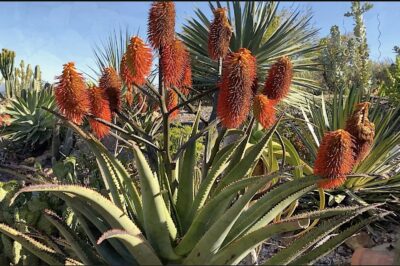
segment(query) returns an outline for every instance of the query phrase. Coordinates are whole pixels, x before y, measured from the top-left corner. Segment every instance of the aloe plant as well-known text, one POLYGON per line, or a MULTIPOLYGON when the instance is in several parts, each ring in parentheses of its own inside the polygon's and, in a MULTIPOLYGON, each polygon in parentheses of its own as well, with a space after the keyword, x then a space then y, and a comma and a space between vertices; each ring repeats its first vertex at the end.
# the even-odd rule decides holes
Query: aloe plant
MULTIPOLYGON (((51 247, 49 243, 45 244, 4 224, 0 224, 0 232, 19 242, 28 250, 49 264, 77 263, 92 264, 103 262, 112 265, 123 263, 152 264, 182 263, 187 264, 236 264, 248 254, 250 250, 272 236, 285 232, 296 231, 306 226, 309 219, 334 217, 302 238, 309 245, 293 248, 292 258, 299 258, 307 262, 304 251, 311 247, 320 238, 374 206, 338 208, 301 214, 275 222, 274 218, 294 201, 303 195, 315 189, 318 178, 312 176, 299 179, 291 179, 289 174, 279 173, 271 175, 253 176, 249 175, 256 162, 261 156, 264 149, 270 142, 277 125, 264 135, 248 152, 239 148, 248 142, 248 138, 244 138, 240 141, 217 153, 216 160, 206 177, 198 186, 194 182, 195 170, 190 162, 196 157, 195 149, 187 148, 179 159, 183 161, 176 165, 177 197, 171 194, 171 185, 163 169, 156 173, 152 171, 140 147, 135 144, 131 145, 140 181, 140 191, 133 183, 126 170, 95 137, 79 128, 70 122, 65 122, 70 126, 85 140, 96 156, 104 183, 108 185, 108 195, 102 195, 92 189, 76 185, 48 184, 41 184, 24 187, 12 198, 11 203, 22 193, 31 192, 48 192, 65 201, 77 217, 90 242, 85 243, 56 216, 51 211, 46 211, 45 215, 67 241, 69 249, 51 247), (278 178, 287 181, 266 192, 260 200, 251 201, 255 194, 267 183, 278 178), (216 183, 218 176, 221 181, 216 183)), ((319 257, 319 253, 312 248, 310 258, 319 257)), ((289 259, 285 256, 280 260, 274 256, 274 261, 284 263, 289 259)), ((193 134, 197 132, 198 118, 193 128, 193 134)), ((361 226, 355 225, 353 230, 358 230, 361 226)), ((328 249, 337 245, 335 241, 328 249)))
POLYGON ((51 140, 55 120, 54 115, 40 108, 42 106, 54 110, 56 107, 53 94, 51 88, 40 90, 23 90, 21 95, 11 99, 6 103, 4 114, 10 116, 8 124, 3 124, 0 131, 0 136, 9 142, 15 147, 17 142, 23 149, 34 150, 51 140))
MULTIPOLYGON (((151 43, 159 52, 158 79, 157 87, 143 76, 149 76, 148 47, 137 37, 132 38, 123 56, 115 60, 107 54, 104 58, 113 59, 104 65, 121 64, 123 69, 120 75, 129 94, 134 88, 155 99, 159 107, 155 117, 148 114, 141 116, 135 107, 130 108, 136 114, 132 117, 116 103, 111 109, 111 102, 119 102, 111 95, 101 96, 100 106, 110 108, 107 113, 92 102, 97 99, 88 93, 82 78, 71 63, 65 64, 63 73, 56 89, 57 103, 62 115, 42 105, 43 109, 56 116, 82 139, 95 156, 105 190, 98 189, 60 181, 33 183, 20 189, 10 201, 10 207, 24 193, 49 193, 65 202, 79 222, 79 232, 68 226, 53 210, 44 210, 44 216, 57 230, 63 244, 44 238, 40 239, 3 223, 0 226, 0 232, 18 242, 27 250, 48 264, 168 265, 237 264, 253 249, 272 237, 284 233, 308 230, 287 249, 271 257, 267 263, 284 264, 299 260, 304 263, 313 261, 341 243, 348 235, 382 215, 377 205, 344 207, 299 213, 295 213, 296 201, 309 193, 316 191, 318 182, 321 178, 312 175, 311 168, 306 166, 288 140, 280 136, 277 131, 282 115, 265 130, 254 127, 255 115, 245 113, 238 128, 229 128, 216 129, 221 122, 218 118, 207 120, 202 117, 201 104, 194 105, 194 100, 201 100, 215 90, 198 93, 188 99, 182 89, 171 85, 182 53, 163 61, 161 57, 168 53, 182 47, 174 35, 174 4, 170 2, 157 2, 152 5, 149 17, 149 35, 151 43), (171 128, 173 113, 184 106, 196 116, 191 127, 190 137, 176 149, 171 149, 171 128), (94 128, 101 129, 119 142, 133 157, 136 171, 131 174, 118 158, 101 143, 94 128), (316 246, 317 242, 345 224, 349 227, 323 246, 316 246), (202 136, 206 136, 203 156, 198 156, 197 146, 202 136), (94 135, 79 126, 85 118, 89 119, 94 135), (376 215, 352 226, 352 221, 358 217, 367 218, 367 211, 376 215), (325 221, 318 226, 309 226, 310 219, 325 221), (266 173, 257 168, 262 160, 268 166, 266 173), (223 145, 225 138, 240 136, 229 144, 223 145), (170 101, 170 93, 179 98, 180 102, 170 101), (114 113, 116 122, 109 116, 110 110, 114 113), (174 68, 167 68, 169 62, 174 68), (170 83, 165 81, 168 74, 170 83)), ((255 73, 251 67, 255 65, 249 51, 242 49, 231 63, 238 72, 239 82, 231 84, 239 95, 242 90, 248 96, 253 82, 245 73, 255 73), (249 66, 242 72, 241 60, 249 66)), ((108 82, 104 83, 119 96, 121 89, 108 82)), ((291 76, 289 69, 284 77, 290 86, 291 76)), ((64 176, 63 165, 58 163, 58 173, 64 176)), ((302 46, 304 40, 300 37, 292 40, 302 46)), ((290 30, 285 26, 280 26, 277 31, 290 30)), ((282 44, 287 39, 283 38, 274 45, 282 44)), ((278 33, 273 33, 267 43, 275 37, 278 33)), ((127 97, 125 108, 130 105, 127 97)), ((276 56, 286 53, 282 50, 276 56)))

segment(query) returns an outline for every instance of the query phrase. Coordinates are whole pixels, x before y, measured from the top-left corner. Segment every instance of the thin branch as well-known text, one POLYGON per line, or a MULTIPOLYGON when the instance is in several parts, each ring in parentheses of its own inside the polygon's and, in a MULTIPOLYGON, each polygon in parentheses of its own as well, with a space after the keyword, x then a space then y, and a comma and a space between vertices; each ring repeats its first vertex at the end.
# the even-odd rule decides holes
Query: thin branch
POLYGON ((141 86, 140 86, 135 83, 132 84, 137 88, 143 93, 147 95, 147 96, 151 98, 155 101, 159 101, 160 99, 158 92, 156 95, 158 97, 156 97, 152 94, 150 93, 141 86))
POLYGON ((128 117, 126 115, 119 111, 116 111, 116 114, 123 120, 127 123, 138 132, 140 133, 144 136, 151 139, 151 137, 138 125, 128 117))
POLYGON ((171 182, 172 180, 172 163, 170 147, 170 137, 169 130, 170 126, 169 113, 167 109, 166 102, 166 98, 167 92, 165 86, 163 86, 163 71, 161 62, 162 48, 161 46, 159 49, 159 59, 158 66, 159 70, 158 75, 159 79, 158 84, 159 88, 158 89, 161 96, 160 100, 162 116, 163 120, 163 152, 164 150, 163 156, 166 163, 165 168, 166 166, 166 172, 168 177, 171 182))
POLYGON ((158 92, 148 80, 146 80, 146 86, 157 96, 159 100, 162 98, 161 94, 158 92))
MULTIPOLYGON (((144 144, 146 144, 155 149, 158 151, 161 151, 161 149, 160 149, 151 142, 148 140, 131 133, 130 133, 122 128, 119 127, 111 123, 100 118, 94 117, 93 115, 89 114, 88 115, 90 118, 95 120, 116 130, 126 137, 133 140, 137 142, 141 142, 144 144)), ((123 139, 118 136, 121 139, 119 140, 123 139)))
MULTIPOLYGON (((134 145, 129 141, 123 138, 117 134, 111 131, 110 134, 112 136, 124 143, 130 147, 134 147, 134 145)), ((140 137, 135 136, 134 138, 132 135, 132 139, 136 141, 137 142, 139 142, 143 140, 144 139, 140 139, 140 137)))
POLYGON ((192 102, 202 98, 206 96, 210 93, 217 91, 217 89, 215 88, 211 89, 210 89, 202 93, 197 95, 190 99, 184 102, 179 104, 170 110, 169 113, 170 114, 176 110, 192 102))
MULTIPOLYGON (((189 104, 187 99, 177 88, 173 87, 172 89, 177 93, 179 97, 182 101, 187 103, 187 105, 186 105, 191 113, 196 115, 198 111, 199 110, 196 110, 190 103, 189 104)), ((208 124, 208 121, 207 121, 200 116, 200 120, 206 125, 208 124)))

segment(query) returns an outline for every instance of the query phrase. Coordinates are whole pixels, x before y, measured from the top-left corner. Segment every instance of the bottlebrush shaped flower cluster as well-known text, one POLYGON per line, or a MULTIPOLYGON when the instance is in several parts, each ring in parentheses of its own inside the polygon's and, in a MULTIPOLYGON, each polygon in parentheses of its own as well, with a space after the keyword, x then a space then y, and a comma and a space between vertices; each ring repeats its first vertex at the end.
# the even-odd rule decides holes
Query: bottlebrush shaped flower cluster
POLYGON ((121 76, 126 85, 129 86, 133 83, 139 86, 144 85, 146 81, 146 77, 150 74, 152 63, 152 53, 151 48, 146 45, 143 40, 136 36, 135 36, 130 39, 130 42, 122 59, 120 68, 121 70, 121 76))
POLYGON ((11 124, 11 116, 8 114, 4 114, 0 115, 0 127, 3 126, 10 126, 11 124))
MULTIPOLYGON (((261 99, 263 99, 263 104, 254 104, 253 112, 255 117, 265 129, 273 125, 276 119, 275 111, 275 107, 282 99, 286 97, 289 92, 292 81, 293 75, 293 66, 290 60, 287 56, 282 56, 284 57, 279 58, 277 62, 273 64, 268 73, 264 86, 263 95, 265 97, 257 97, 254 99, 261 103, 261 99), (256 107, 261 109, 256 109, 256 107), (270 116, 269 118, 266 116, 270 116)), ((256 84, 253 90, 256 94, 258 88, 256 84)))
POLYGON ((231 128, 239 127, 247 117, 252 102, 253 100, 253 114, 257 121, 265 128, 272 126, 276 120, 276 115, 275 106, 286 96, 289 91, 293 75, 291 61, 286 57, 280 58, 272 67, 269 72, 264 87, 270 88, 270 84, 274 84, 274 94, 266 93, 265 89, 260 93, 258 89, 258 79, 256 73, 256 60, 249 50, 242 48, 236 53, 230 53, 224 58, 222 79, 219 86, 220 88, 218 100, 217 113, 224 127, 231 128), (286 71, 276 71, 283 69, 286 71))
POLYGON ((191 67, 190 60, 189 56, 187 56, 184 66, 182 79, 181 80, 179 84, 179 89, 182 93, 183 94, 187 96, 191 90, 188 89, 192 87, 192 72, 191 67))
POLYGON ((237 53, 229 53, 225 58, 223 64, 223 73, 217 105, 217 112, 218 116, 221 120, 222 125, 227 128, 235 128, 240 126, 246 118, 249 112, 251 103, 252 93, 251 88, 256 75, 256 59, 247 48, 241 48, 237 53))
POLYGON ((374 123, 370 122, 368 117, 370 102, 364 102, 356 105, 352 115, 347 119, 345 129, 353 136, 355 144, 354 149, 355 164, 357 165, 360 162, 368 155, 374 140, 375 132, 375 127, 374 123))
POLYGON ((90 109, 90 101, 87 88, 83 78, 81 74, 76 71, 73 61, 63 65, 62 75, 58 77, 58 81, 56 85, 55 92, 55 98, 59 108, 62 114, 67 118, 77 124, 81 125, 85 116, 89 111, 90 109))
POLYGON ((276 100, 280 100, 287 96, 289 92, 292 80, 293 74, 293 68, 292 64, 290 60, 287 56, 283 56, 274 64, 273 64, 268 73, 268 76, 266 80, 264 89, 264 93, 269 99, 276 100))
POLYGON ((185 67, 187 67, 187 63, 189 59, 189 55, 186 49, 184 44, 179 39, 175 39, 171 44, 163 48, 161 52, 161 67, 163 75, 163 80, 166 87, 180 87, 181 83, 183 80, 185 67))
POLYGON ((326 133, 323 138, 317 153, 317 157, 314 166, 314 174, 323 177, 318 184, 319 188, 330 189, 335 188, 343 184, 346 179, 346 175, 350 173, 354 165, 354 159, 353 155, 354 143, 351 134, 343 129, 338 130, 326 133))
MULTIPOLYGON (((176 38, 175 33, 175 4, 171 1, 159 1, 157 2, 153 2, 149 12, 148 23, 148 37, 151 45, 158 50, 160 59, 159 66, 160 74, 162 78, 162 85, 166 88, 170 89, 175 88, 179 89, 182 94, 188 95, 189 89, 192 85, 192 73, 189 53, 182 41, 176 38)), ((178 101, 178 96, 176 93, 169 90, 166 94, 166 102, 169 103, 169 107, 174 108, 173 104, 178 101)), ((171 113, 169 117, 173 118, 177 115, 179 111, 171 113)))
POLYGON ((208 39, 208 52, 211 59, 216 60, 221 57, 223 58, 227 55, 229 47, 232 34, 232 28, 226 15, 226 8, 218 8, 214 10, 214 19, 211 24, 210 27, 208 39))
POLYGON ((106 67, 108 68, 104 68, 102 75, 99 81, 99 87, 102 89, 106 99, 109 101, 110 108, 112 112, 117 112, 120 110, 121 106, 121 81, 115 69, 111 67, 106 67))
POLYGON ((268 128, 272 126, 275 123, 276 119, 276 112, 274 107, 277 101, 268 99, 268 97, 264 95, 260 94, 259 94, 254 98, 253 109, 254 115, 259 122, 264 128, 268 128))
POLYGON ((368 112, 370 104, 369 102, 364 102, 356 105, 353 113, 347 120, 345 130, 341 129, 333 132, 326 133, 319 148, 314 166, 314 174, 324 178, 319 183, 319 187, 326 189, 332 189, 342 185, 346 179, 346 175, 350 173, 355 166, 365 159, 369 152, 372 145, 375 133, 375 127, 373 123, 368 120, 368 112))
POLYGON ((175 33, 175 6, 174 2, 170 1, 160 1, 158 2, 153 2, 149 12, 148 23, 148 36, 150 43, 154 48, 158 49, 170 45, 174 39, 175 33))
MULTIPOLYGON (((89 89, 91 104, 90 110, 91 114, 98 118, 100 118, 110 123, 112 118, 109 101, 105 97, 102 89, 98 87, 93 87, 89 89)), ((89 118, 89 123, 94 134, 100 139, 109 134, 110 128, 104 124, 95 120, 96 119, 89 118)))

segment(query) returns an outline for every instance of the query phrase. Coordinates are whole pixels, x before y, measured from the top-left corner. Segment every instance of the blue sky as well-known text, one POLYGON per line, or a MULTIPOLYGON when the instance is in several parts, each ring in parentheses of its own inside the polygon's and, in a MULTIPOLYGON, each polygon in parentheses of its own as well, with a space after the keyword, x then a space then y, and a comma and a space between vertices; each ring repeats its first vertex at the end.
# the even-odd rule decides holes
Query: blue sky
MULTIPOLYGON (((0 48, 7 48, 16 51, 18 64, 21 58, 32 65, 40 64, 42 70, 43 78, 49 81, 53 81, 55 76, 60 74, 63 64, 69 61, 74 61, 80 70, 90 72, 88 65, 94 66, 92 49, 93 45, 107 38, 114 29, 129 27, 132 32, 139 31, 143 37, 147 28, 147 13, 151 2, 35 2, 0 2, 0 48)), ((398 33, 398 21, 400 17, 400 2, 374 2, 374 8, 365 15, 371 58, 375 60, 379 59, 394 58, 393 45, 400 45, 400 39, 398 33), (379 57, 378 26, 377 14, 380 18, 381 44, 379 57)), ((327 35, 331 26, 336 24, 340 27, 342 32, 351 32, 353 27, 352 19, 342 16, 345 12, 350 10, 350 2, 282 2, 280 7, 298 7, 302 9, 311 8, 314 14, 313 23, 315 27, 320 28, 320 36, 327 35)), ((207 2, 177 2, 177 32, 185 20, 193 15, 195 6, 201 8, 211 17, 207 2)))

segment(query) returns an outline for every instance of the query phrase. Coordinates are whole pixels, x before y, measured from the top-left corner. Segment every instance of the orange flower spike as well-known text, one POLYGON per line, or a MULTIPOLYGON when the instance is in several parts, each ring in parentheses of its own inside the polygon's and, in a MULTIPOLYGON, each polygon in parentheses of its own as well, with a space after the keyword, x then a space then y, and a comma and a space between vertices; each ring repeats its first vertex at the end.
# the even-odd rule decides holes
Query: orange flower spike
POLYGON ((164 82, 166 87, 179 87, 181 82, 184 75, 184 69, 189 56, 185 46, 181 40, 175 39, 170 45, 165 47, 162 51, 161 56, 161 66, 163 73, 164 82))
POLYGON ((341 185, 346 179, 346 175, 350 173, 354 165, 353 151, 354 145, 351 134, 344 130, 340 129, 325 134, 318 150, 317 154, 317 158, 314 164, 314 174, 325 178, 319 181, 318 186, 325 189, 332 189, 341 185))
POLYGON ((159 49, 168 45, 173 41, 175 33, 175 15, 176 15, 174 2, 170 1, 159 1, 157 2, 153 2, 149 12, 148 23, 148 34, 149 40, 153 48, 159 49))
POLYGON ((265 82, 264 93, 270 99, 276 100, 280 100, 287 96, 289 92, 293 76, 293 66, 290 60, 287 56, 283 56, 274 64, 273 64, 268 73, 268 76, 265 82))
POLYGON ((251 90, 256 73, 256 61, 249 50, 242 48, 236 53, 231 53, 226 56, 223 66, 223 75, 221 80, 217 106, 217 114, 220 119, 223 126, 227 128, 237 128, 242 124, 248 115, 250 109, 252 94, 252 88, 251 90))
POLYGON ((133 83, 139 86, 145 85, 146 78, 149 74, 151 70, 152 62, 152 53, 151 48, 146 45, 139 37, 135 36, 130 39, 130 42, 125 53, 122 58, 120 67, 121 71, 121 76, 126 85, 130 85, 133 83))
POLYGON ((226 13, 226 8, 218 8, 214 10, 214 19, 211 24, 210 27, 208 39, 208 52, 211 59, 216 60, 221 57, 223 58, 227 55, 232 34, 232 28, 228 20, 226 13))
POLYGON ((374 140, 375 132, 375 127, 374 123, 370 122, 368 117, 370 102, 364 102, 357 104, 351 116, 347 119, 346 124, 346 129, 353 137, 355 141, 354 153, 355 159, 355 165, 364 160, 369 153, 374 140))
POLYGON ((99 87, 102 88, 105 97, 109 102, 111 111, 116 112, 120 110, 121 106, 121 82, 120 78, 114 68, 110 67, 106 67, 108 68, 104 68, 103 73, 100 79, 99 83, 99 87))
POLYGON ((4 116, 3 114, 2 121, 6 126, 10 126, 11 124, 11 116, 9 114, 5 114, 4 116))
MULTIPOLYGON (((96 87, 92 87, 89 91, 90 91, 91 108, 91 114, 96 117, 104 120, 108 122, 111 122, 112 117, 109 102, 105 97, 104 99, 104 94, 101 88, 96 87)), ((110 128, 102 123, 90 118, 89 123, 93 133, 95 134, 97 138, 101 139, 109 134, 110 128)))
POLYGON ((259 123, 265 128, 269 128, 270 127, 275 123, 276 119, 276 112, 274 107, 276 103, 274 100, 269 100, 265 95, 259 94, 254 98, 253 110, 254 116, 259 123))
POLYGON ((58 76, 58 81, 55 88, 55 98, 58 106, 62 114, 68 119, 77 124, 82 124, 84 118, 90 108, 90 101, 87 88, 83 78, 81 74, 76 71, 75 66, 73 62, 68 63, 63 65, 62 75, 58 76))
MULTIPOLYGON (((166 103, 168 112, 169 111, 171 110, 178 105, 179 101, 179 97, 177 93, 173 90, 172 89, 168 89, 167 92, 166 103)), ((171 120, 174 120, 177 116, 179 113, 179 109, 174 110, 169 116, 170 121, 171 120)))
POLYGON ((192 72, 189 58, 186 59, 188 60, 186 60, 183 72, 183 76, 180 82, 179 88, 183 95, 187 96, 191 90, 188 89, 192 87, 192 72))

